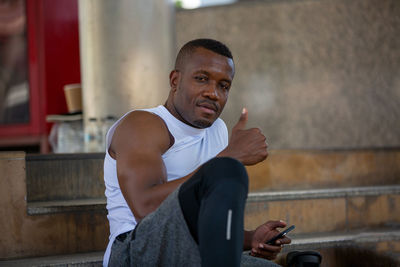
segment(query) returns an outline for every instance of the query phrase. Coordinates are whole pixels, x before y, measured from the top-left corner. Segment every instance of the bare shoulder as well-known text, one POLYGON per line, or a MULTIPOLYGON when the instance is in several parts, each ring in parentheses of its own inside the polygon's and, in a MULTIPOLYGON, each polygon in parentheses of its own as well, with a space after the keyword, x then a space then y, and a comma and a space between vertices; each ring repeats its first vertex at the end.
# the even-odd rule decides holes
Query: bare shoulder
POLYGON ((110 150, 115 153, 118 153, 134 149, 134 151, 141 150, 156 150, 164 153, 170 146, 170 135, 167 127, 162 119, 158 116, 152 113, 145 111, 133 111, 124 118, 117 127, 113 136, 111 143, 110 150))
POLYGON ((166 127, 162 119, 157 115, 150 112, 138 110, 130 113, 126 116, 124 117, 120 123, 117 128, 117 131, 121 131, 127 129, 135 130, 139 130, 141 128, 152 128, 150 129, 159 128, 166 128, 166 127))

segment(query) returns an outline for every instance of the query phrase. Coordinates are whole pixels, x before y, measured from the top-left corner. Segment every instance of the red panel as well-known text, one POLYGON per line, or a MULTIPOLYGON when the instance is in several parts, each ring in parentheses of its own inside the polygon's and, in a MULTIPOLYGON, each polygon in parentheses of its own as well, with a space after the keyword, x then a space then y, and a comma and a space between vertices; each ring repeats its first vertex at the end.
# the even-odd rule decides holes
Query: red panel
POLYGON ((71 83, 80 83, 79 33, 78 16, 78 4, 77 0, 26 0, 29 70, 30 102, 30 123, 24 125, 0 126, 0 137, 20 135, 29 136, 45 134, 49 132, 49 125, 44 121, 47 114, 59 114, 66 113, 67 109, 63 89, 63 85, 71 83))
POLYGON ((64 96, 63 85, 71 83, 80 83, 80 70, 79 47, 78 5, 77 1, 65 0, 44 0, 44 21, 45 63, 46 81, 45 88, 47 100, 46 114, 60 114, 68 112, 64 96))
POLYGON ((9 137, 38 135, 43 131, 41 125, 42 118, 44 113, 42 113, 40 108, 42 104, 43 95, 40 90, 41 86, 40 83, 43 79, 38 75, 44 71, 40 71, 41 66, 40 61, 41 57, 38 49, 41 47, 40 40, 40 33, 38 27, 39 23, 41 6, 39 1, 26 1, 27 32, 29 71, 28 70, 29 76, 30 118, 30 122, 26 124, 0 126, 0 137, 3 139, 9 137))

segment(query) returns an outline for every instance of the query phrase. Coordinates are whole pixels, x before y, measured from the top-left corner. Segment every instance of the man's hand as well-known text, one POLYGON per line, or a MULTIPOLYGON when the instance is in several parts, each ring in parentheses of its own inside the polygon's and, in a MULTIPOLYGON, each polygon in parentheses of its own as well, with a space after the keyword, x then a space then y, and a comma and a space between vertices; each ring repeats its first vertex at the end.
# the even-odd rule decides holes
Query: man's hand
POLYGON ((234 158, 240 161, 245 165, 253 165, 258 163, 266 159, 268 155, 267 148, 266 137, 262 134, 260 129, 258 128, 245 129, 248 118, 248 114, 247 109, 244 108, 237 124, 233 127, 231 137, 228 145, 226 149, 221 152, 218 156, 225 156, 234 158))
POLYGON ((275 259, 278 254, 282 250, 282 245, 291 243, 291 239, 286 236, 282 238, 277 240, 274 245, 268 245, 264 243, 275 236, 280 233, 276 228, 286 227, 286 223, 282 221, 269 221, 257 228, 253 233, 251 244, 251 255, 253 256, 265 258, 271 260, 275 259))

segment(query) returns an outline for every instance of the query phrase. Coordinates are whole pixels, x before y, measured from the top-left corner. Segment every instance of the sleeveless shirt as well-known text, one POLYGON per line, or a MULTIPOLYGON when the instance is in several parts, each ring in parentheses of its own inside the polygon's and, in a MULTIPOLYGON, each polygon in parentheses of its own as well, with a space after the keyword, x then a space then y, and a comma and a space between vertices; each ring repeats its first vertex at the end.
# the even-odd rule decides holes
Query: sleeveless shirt
MULTIPOLYGON (((162 155, 162 159, 165 165, 167 173, 167 181, 171 181, 185 176, 193 171, 208 160, 214 157, 228 145, 228 132, 225 123, 219 117, 210 127, 203 129, 195 128, 182 122, 172 115, 163 105, 149 109, 142 109, 142 111, 147 111, 159 116, 165 123, 169 131, 174 138, 174 144, 162 155)), ((110 229, 109 243, 104 256, 103 265, 107 266, 112 244, 118 235, 134 229, 137 223, 120 189, 117 176, 116 161, 109 155, 108 150, 115 130, 123 118, 128 115, 132 110, 120 118, 109 130, 106 136, 106 151, 104 163, 104 179, 106 188, 105 193, 107 200, 107 207, 108 213, 107 217, 109 221, 110 229)))

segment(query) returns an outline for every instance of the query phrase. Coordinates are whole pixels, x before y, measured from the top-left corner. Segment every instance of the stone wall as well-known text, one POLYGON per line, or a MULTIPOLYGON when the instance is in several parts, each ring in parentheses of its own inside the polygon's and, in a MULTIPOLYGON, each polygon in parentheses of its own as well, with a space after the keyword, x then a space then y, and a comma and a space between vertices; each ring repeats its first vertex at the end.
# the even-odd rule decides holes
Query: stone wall
POLYGON ((177 11, 176 19, 177 48, 190 39, 202 37, 215 38, 228 44, 233 52, 237 71, 230 97, 223 116, 230 129, 239 117, 242 106, 249 108, 249 126, 258 126, 265 132, 271 149, 318 149, 396 147, 400 146, 400 0, 357 0, 353 1, 337 0, 295 0, 293 1, 250 1, 226 6, 177 11))

